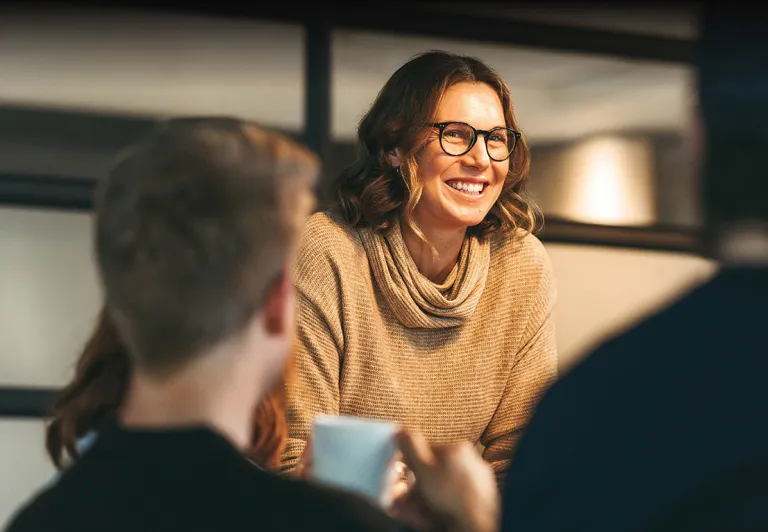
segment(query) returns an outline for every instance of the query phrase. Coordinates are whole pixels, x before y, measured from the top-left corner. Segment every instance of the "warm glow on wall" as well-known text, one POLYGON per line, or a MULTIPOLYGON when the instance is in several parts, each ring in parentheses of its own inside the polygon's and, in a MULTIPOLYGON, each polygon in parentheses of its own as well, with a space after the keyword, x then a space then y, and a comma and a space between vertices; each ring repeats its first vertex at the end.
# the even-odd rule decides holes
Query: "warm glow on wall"
POLYGON ((580 209, 589 217, 603 222, 620 221, 624 218, 624 211, 622 203, 623 192, 620 180, 616 178, 617 168, 621 167, 622 146, 606 138, 592 143, 582 150, 582 162, 581 167, 583 174, 581 178, 582 183, 576 200, 580 209))
POLYGON ((559 167, 562 173, 559 181, 562 186, 562 202, 560 210, 569 218, 589 223, 617 225, 648 225, 654 222, 655 213, 653 193, 653 162, 651 146, 644 141, 617 137, 601 137, 586 141, 564 152, 559 167))
POLYGON ((531 192, 548 216, 581 222, 607 225, 638 226, 655 224, 657 203, 655 195, 656 179, 653 145, 645 139, 603 135, 566 146, 533 153, 531 192))

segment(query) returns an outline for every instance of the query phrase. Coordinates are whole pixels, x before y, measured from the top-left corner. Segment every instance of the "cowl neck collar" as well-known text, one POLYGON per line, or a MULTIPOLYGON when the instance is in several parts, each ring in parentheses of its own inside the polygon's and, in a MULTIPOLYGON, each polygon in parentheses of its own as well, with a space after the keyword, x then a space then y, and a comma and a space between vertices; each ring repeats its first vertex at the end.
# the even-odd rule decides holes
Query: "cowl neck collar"
POLYGON ((405 243, 399 220, 386 231, 376 231, 369 228, 362 228, 358 230, 377 284, 393 313, 405 327, 413 328, 439 329, 459 326, 471 317, 484 290, 490 262, 490 244, 488 238, 469 235, 465 238, 456 263, 444 282, 438 284, 433 282, 420 273, 405 243))

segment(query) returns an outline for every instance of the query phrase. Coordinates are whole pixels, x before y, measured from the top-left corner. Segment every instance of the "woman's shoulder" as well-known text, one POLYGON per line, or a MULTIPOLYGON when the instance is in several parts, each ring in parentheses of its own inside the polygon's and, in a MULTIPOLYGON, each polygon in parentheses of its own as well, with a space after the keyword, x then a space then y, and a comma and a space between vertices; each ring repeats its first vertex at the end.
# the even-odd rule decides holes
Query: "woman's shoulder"
POLYGON ((551 269, 550 257, 545 247, 539 238, 532 233, 519 231, 513 232, 503 232, 499 231, 490 235, 492 260, 517 267, 531 267, 536 269, 547 270, 551 269))
POLYGON ((505 286, 513 288, 521 294, 527 294, 534 298, 544 297, 551 301, 555 301, 556 295, 555 276, 549 255, 541 240, 533 234, 520 232, 516 234, 492 234, 491 259, 491 268, 499 286, 505 286))
POLYGON ((345 221, 342 216, 332 211, 322 211, 312 215, 305 224, 294 264, 295 271, 294 275, 300 278, 311 278, 324 277, 330 274, 355 267, 359 262, 359 258, 365 253, 361 243, 357 230, 345 221))
POLYGON ((339 214, 331 210, 314 213, 309 217, 303 229, 300 248, 314 253, 321 252, 328 252, 333 253, 348 248, 356 247, 359 242, 359 237, 356 230, 339 214))

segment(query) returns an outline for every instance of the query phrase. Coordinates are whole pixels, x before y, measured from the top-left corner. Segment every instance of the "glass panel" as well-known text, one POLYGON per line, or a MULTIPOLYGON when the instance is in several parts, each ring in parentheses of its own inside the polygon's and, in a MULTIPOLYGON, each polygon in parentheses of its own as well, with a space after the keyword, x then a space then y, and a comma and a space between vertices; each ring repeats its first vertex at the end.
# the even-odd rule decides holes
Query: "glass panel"
POLYGON ((0 209, 0 326, 0 385, 35 386, 61 386, 70 378, 74 362, 92 329, 101 301, 99 288, 91 254, 91 220, 89 215, 18 209, 0 209))
POLYGON ((155 116, 219 113, 237 115, 289 130, 301 130, 303 126, 304 70, 303 30, 300 26, 284 25, 263 21, 222 19, 184 14, 139 13, 119 10, 84 11, 52 7, 27 11, 16 6, 0 11, 0 32, 3 42, 0 52, 0 71, 4 74, 0 88, 0 100, 8 104, 71 108, 120 114, 124 113, 155 116))
MULTIPOLYGON (((510 87, 519 122, 532 151, 532 191, 549 217, 588 223, 646 226, 660 224, 695 226, 699 223, 694 180, 685 141, 692 97, 692 69, 684 65, 636 61, 619 58, 439 39, 337 30, 333 40, 333 99, 332 128, 335 139, 348 143, 354 140, 357 123, 392 73, 415 54, 432 49, 442 49, 479 57, 498 71, 510 87), (667 197, 667 190, 674 190, 674 204, 667 197)), ((336 169, 340 162, 334 161, 331 166, 336 169)))

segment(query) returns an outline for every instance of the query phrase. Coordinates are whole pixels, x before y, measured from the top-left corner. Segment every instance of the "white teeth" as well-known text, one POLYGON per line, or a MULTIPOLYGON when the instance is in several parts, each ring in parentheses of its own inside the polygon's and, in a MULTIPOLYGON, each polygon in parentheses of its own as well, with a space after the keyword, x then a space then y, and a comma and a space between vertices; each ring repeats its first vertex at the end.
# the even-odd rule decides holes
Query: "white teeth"
POLYGON ((481 183, 476 183, 458 182, 457 181, 446 183, 450 186, 455 189, 466 193, 470 195, 478 195, 482 192, 484 185, 481 183))

